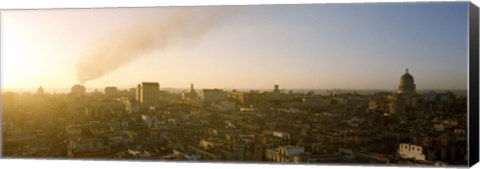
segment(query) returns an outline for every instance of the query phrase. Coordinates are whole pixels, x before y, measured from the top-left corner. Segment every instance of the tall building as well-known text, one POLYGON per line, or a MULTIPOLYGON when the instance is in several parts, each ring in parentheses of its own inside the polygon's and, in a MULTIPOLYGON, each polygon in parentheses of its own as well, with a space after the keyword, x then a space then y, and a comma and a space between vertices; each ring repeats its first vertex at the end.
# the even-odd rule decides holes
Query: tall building
POLYGON ((194 84, 192 83, 190 87, 189 98, 192 100, 196 100, 198 96, 198 95, 195 90, 194 88, 194 84))
POLYGON ((142 82, 142 83, 137 85, 137 95, 136 97, 137 99, 140 103, 142 107, 145 107, 156 106, 158 101, 159 101, 159 83, 155 82, 142 82))
POLYGON ((188 92, 182 92, 182 99, 191 100, 196 100, 198 99, 198 95, 195 89, 194 88, 194 84, 192 83, 191 82, 190 89, 188 92))
POLYGON ((117 87, 111 86, 110 87, 106 87, 105 90, 105 96, 108 97, 117 97, 118 95, 118 91, 117 87))
POLYGON ((135 97, 137 101, 140 101, 140 99, 142 96, 141 95, 142 89, 142 85, 140 84, 138 84, 136 90, 136 92, 135 97))
POLYGON ((405 74, 401 76, 400 83, 398 87, 398 93, 401 94, 408 95, 415 94, 416 92, 416 85, 414 84, 414 80, 413 76, 409 74, 409 70, 407 68, 405 74))
POLYGON ((106 87, 104 91, 105 92, 105 96, 108 97, 116 97, 118 95, 118 91, 117 87, 106 87))
POLYGON ((280 85, 276 84, 275 83, 274 88, 272 95, 272 99, 278 103, 278 102, 281 98, 280 99, 281 95, 280 97, 281 93, 279 87, 279 86, 280 85))

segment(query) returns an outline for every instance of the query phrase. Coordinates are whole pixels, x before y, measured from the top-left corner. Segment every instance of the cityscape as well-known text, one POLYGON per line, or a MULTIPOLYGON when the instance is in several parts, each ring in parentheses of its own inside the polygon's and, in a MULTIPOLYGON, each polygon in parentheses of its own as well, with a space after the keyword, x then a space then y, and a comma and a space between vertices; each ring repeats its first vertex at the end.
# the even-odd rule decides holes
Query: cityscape
POLYGON ((401 77, 396 92, 377 92, 369 94, 361 94, 354 92, 331 91, 327 94, 317 94, 312 91, 304 93, 283 90, 279 85, 274 85, 272 91, 225 91, 221 89, 210 89, 196 90, 193 83, 190 89, 177 93, 161 90, 159 82, 142 82, 135 88, 120 90, 113 86, 105 87, 104 91, 87 92, 84 86, 78 84, 73 86, 68 94, 55 94, 45 93, 43 88, 39 87, 37 93, 18 93, 10 92, 2 93, 3 119, 2 123, 3 135, 3 157, 40 158, 106 159, 195 161, 306 163, 362 163, 394 165, 431 165, 437 166, 466 165, 468 160, 466 130, 467 125, 466 92, 460 95, 449 92, 439 92, 431 91, 421 94, 417 93, 413 77, 408 70, 401 77))
POLYGON ((449 2, 445 3, 398 3, 277 5, 88 9, 17 10, 2 11, 1 39, 2 43, 1 82, 1 158, 11 158, 196 162, 302 164, 349 164, 399 166, 468 166, 467 106, 468 2, 449 2))

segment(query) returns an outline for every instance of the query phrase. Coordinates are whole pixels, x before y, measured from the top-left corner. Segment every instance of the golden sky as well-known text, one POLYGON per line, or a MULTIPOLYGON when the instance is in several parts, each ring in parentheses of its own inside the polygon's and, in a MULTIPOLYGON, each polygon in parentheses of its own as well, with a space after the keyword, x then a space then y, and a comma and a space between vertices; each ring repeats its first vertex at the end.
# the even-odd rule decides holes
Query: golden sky
POLYGON ((106 86, 132 87, 143 81, 158 81, 162 87, 177 87, 186 88, 192 83, 201 88, 271 88, 275 83, 285 88, 395 89, 405 69, 409 68, 419 89, 466 89, 467 80, 467 2, 451 3, 426 3, 394 5, 371 4, 367 5, 344 4, 290 5, 276 5, 225 7, 137 8, 31 10, 1 11, 2 88, 35 88, 41 85, 45 88, 68 88, 84 80, 86 87, 102 88, 106 86))

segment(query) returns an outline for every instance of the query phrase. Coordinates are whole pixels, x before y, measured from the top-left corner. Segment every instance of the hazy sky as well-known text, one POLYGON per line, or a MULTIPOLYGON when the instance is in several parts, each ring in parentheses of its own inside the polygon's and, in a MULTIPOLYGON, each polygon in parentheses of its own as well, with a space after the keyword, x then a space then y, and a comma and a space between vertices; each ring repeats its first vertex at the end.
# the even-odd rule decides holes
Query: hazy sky
POLYGON ((161 87, 187 88, 193 82, 197 88, 273 88, 273 84, 279 84, 281 88, 299 88, 397 89, 400 77, 408 67, 414 78, 418 89, 467 89, 468 2, 449 3, 382 3, 358 4, 278 5, 219 7, 147 8, 131 8, 1 11, 1 76, 2 88, 35 88, 41 85, 45 88, 68 88, 85 80, 85 86, 102 88, 106 86, 132 87, 143 81, 158 81, 161 87))

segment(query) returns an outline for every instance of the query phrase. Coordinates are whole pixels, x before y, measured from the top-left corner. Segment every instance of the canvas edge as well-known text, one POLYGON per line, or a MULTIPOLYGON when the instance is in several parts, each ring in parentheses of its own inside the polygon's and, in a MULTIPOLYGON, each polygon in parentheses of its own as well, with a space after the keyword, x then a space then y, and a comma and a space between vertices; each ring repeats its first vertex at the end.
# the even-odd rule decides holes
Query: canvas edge
POLYGON ((469 82, 468 87, 469 95, 468 100, 469 105, 468 107, 469 111, 468 116, 468 147, 469 151, 468 154, 468 162, 470 167, 477 163, 479 159, 479 107, 479 10, 477 6, 471 2, 469 2, 469 49, 469 82))

